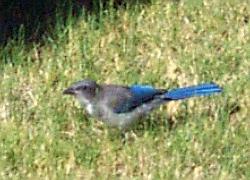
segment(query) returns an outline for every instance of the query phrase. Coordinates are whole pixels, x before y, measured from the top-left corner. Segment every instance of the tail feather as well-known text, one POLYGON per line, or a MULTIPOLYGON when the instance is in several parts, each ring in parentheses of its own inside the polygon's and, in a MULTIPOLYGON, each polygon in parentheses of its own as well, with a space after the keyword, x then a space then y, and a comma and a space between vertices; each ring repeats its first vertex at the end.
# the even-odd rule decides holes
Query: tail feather
POLYGON ((165 93, 164 95, 164 99, 169 100, 176 100, 188 98, 196 96, 205 96, 210 95, 216 93, 222 92, 222 88, 220 88, 217 84, 213 83, 208 83, 204 84, 193 86, 182 88, 175 89, 165 93))

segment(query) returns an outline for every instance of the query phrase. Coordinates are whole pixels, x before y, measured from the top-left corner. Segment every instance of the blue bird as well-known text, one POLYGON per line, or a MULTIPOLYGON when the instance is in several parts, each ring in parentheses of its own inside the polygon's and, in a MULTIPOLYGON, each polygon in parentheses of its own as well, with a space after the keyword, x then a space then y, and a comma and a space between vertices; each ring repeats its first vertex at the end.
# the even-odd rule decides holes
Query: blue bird
POLYGON ((62 92, 64 94, 73 95, 79 100, 80 104, 84 106, 89 114, 101 120, 109 125, 109 126, 116 127, 123 130, 128 128, 138 120, 148 113, 154 109, 167 102, 172 101, 184 99, 196 96, 204 96, 222 92, 222 88, 220 88, 217 84, 213 83, 207 83, 194 86, 187 87, 174 89, 169 91, 165 89, 157 89, 151 86, 141 85, 132 85, 131 87, 118 85, 98 84, 92 80, 83 80, 75 83, 71 86, 62 92))

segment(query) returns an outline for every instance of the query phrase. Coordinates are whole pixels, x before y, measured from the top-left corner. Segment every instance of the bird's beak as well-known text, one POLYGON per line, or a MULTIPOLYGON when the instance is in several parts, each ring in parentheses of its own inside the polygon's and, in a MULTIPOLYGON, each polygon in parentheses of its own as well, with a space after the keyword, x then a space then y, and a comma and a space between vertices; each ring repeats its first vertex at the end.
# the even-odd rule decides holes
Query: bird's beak
POLYGON ((66 89, 63 91, 63 94, 68 95, 74 95, 75 93, 74 89, 70 87, 66 89))

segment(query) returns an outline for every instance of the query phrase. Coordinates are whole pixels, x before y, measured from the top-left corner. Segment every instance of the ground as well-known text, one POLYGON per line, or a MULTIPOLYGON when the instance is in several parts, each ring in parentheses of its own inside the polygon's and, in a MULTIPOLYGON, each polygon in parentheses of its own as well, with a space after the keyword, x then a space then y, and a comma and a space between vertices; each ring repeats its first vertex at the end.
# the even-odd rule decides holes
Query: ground
POLYGON ((156 0, 146 4, 136 4, 127 7, 104 10, 96 14, 84 15, 76 18, 69 15, 63 25, 59 18, 52 34, 44 37, 43 43, 25 43, 22 38, 22 32, 17 40, 10 40, 6 46, 0 48, 0 149, 0 175, 2 179, 38 178, 45 179, 96 179, 118 178, 125 179, 131 178, 138 179, 250 179, 250 173, 250 64, 250 8, 248 0, 176 1, 156 0), (125 144, 121 144, 120 131, 109 128, 95 119, 88 117, 86 113, 72 97, 62 96, 62 90, 73 82, 89 77, 100 82, 131 85, 136 83, 149 84, 161 88, 172 88, 212 81, 223 87, 223 93, 211 97, 195 98, 179 102, 172 102, 154 112, 128 132, 128 138, 125 144))

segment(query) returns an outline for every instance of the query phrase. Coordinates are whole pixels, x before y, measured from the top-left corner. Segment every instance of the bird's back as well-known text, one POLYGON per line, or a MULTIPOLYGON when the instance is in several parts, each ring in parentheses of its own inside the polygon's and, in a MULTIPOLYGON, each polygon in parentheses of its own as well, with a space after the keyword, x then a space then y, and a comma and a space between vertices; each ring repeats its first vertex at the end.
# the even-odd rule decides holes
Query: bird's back
POLYGON ((110 85, 103 85, 101 88, 97 98, 97 100, 100 104, 104 104, 108 106, 109 108, 113 110, 123 102, 125 102, 129 100, 132 96, 130 90, 129 92, 129 88, 124 86, 110 85))
POLYGON ((137 95, 131 91, 131 87, 111 85, 103 85, 100 90, 99 94, 97 98, 98 104, 98 108, 99 112, 98 114, 99 118, 108 124, 108 125, 118 127, 122 129, 125 129, 135 122, 137 122, 134 120, 138 119, 146 113, 150 112, 154 107, 160 105, 163 101, 159 99, 152 100, 153 96, 151 97, 151 101, 147 102, 149 99, 144 98, 138 99, 140 94, 138 94, 138 96, 134 96, 137 95))

